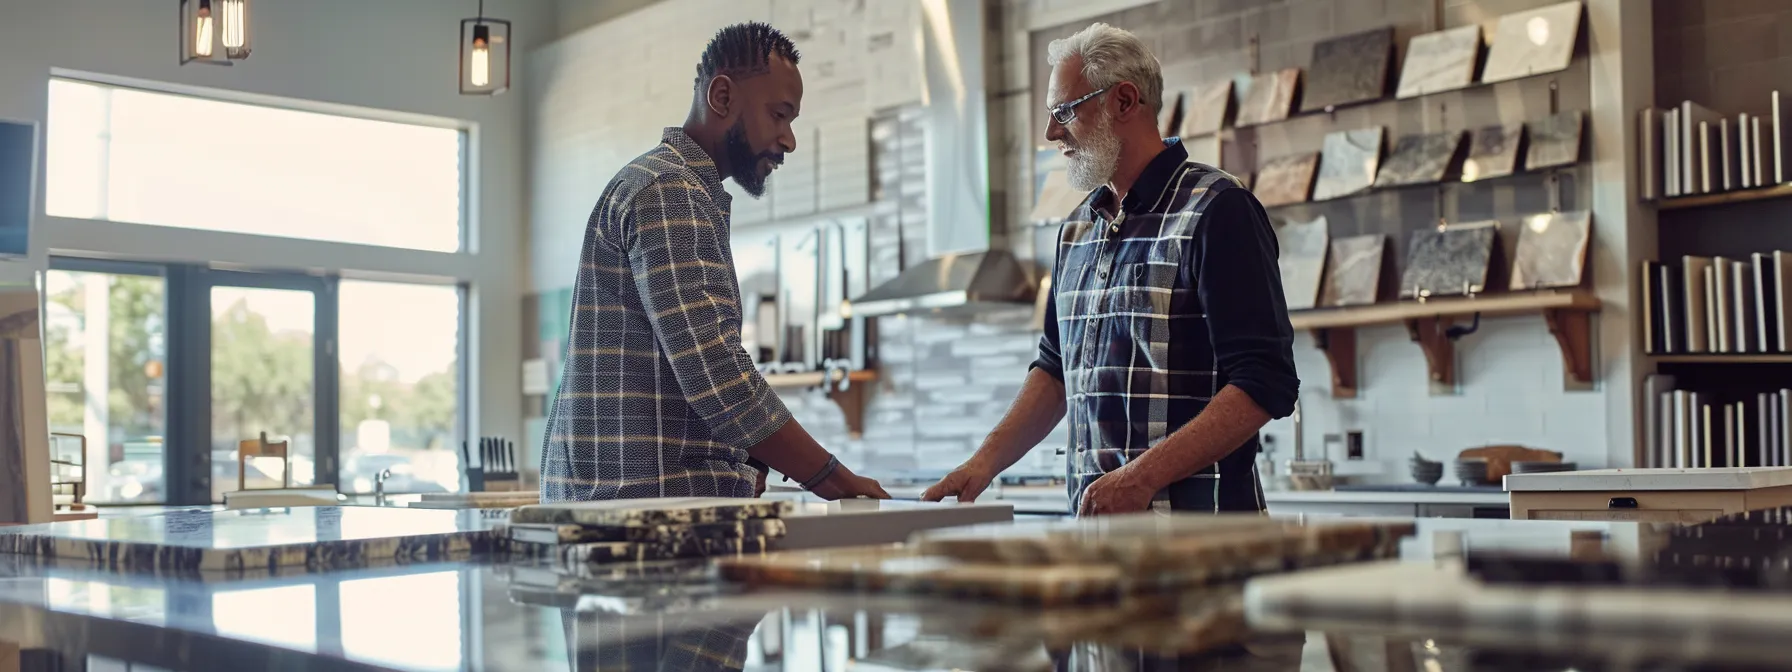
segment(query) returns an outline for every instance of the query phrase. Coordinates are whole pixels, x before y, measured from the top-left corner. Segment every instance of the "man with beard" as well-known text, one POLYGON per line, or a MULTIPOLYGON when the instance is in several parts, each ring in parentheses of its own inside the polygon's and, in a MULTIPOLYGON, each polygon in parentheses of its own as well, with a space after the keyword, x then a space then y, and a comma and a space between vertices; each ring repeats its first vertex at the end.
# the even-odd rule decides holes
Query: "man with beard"
POLYGON ((595 500, 680 496, 753 497, 763 493, 766 464, 823 498, 889 497, 875 481, 854 474, 814 441, 775 395, 740 344, 741 301, 730 249, 730 197, 721 180, 731 179, 752 197, 762 196, 768 176, 796 146, 791 124, 799 113, 803 89, 796 48, 781 32, 758 22, 725 27, 709 42, 698 65, 692 105, 683 126, 664 129, 661 143, 623 168, 609 183, 587 221, 561 386, 551 412, 541 460, 542 501, 595 500))
POLYGON ((1262 511, 1264 506, 1255 467, 1256 434, 1270 419, 1290 415, 1298 390, 1273 231, 1259 202, 1228 173, 1191 161, 1178 139, 1161 139, 1156 125, 1163 89, 1159 64, 1134 34, 1101 23, 1049 45, 1048 139, 1058 144, 1068 160, 1069 180, 1077 188, 1094 190, 1062 225, 1040 352, 1014 404, 973 457, 924 494, 929 501, 955 494, 959 501, 973 501, 997 474, 1021 459, 1069 415, 1068 473, 1072 512, 1088 516, 1144 511, 1262 511))

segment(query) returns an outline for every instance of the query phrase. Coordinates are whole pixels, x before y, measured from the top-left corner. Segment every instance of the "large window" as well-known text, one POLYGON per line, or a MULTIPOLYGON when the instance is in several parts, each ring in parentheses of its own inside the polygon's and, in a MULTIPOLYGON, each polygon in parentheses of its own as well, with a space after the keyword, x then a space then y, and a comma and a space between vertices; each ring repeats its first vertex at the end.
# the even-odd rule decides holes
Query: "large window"
POLYGON ((54 78, 49 82, 46 205, 48 215, 447 252, 462 248, 462 181, 463 132, 458 129, 392 122, 214 100, 54 78))
POLYGON ((457 287, 401 284, 344 280, 339 286, 341 492, 372 493, 377 473, 391 471, 385 486, 389 492, 459 491, 458 414, 460 391, 459 339, 461 295, 457 287))
POLYGON ((51 270, 46 276, 45 362, 51 432, 86 437, 87 500, 99 503, 164 502, 165 370, 166 358, 165 281, 158 275, 51 270))

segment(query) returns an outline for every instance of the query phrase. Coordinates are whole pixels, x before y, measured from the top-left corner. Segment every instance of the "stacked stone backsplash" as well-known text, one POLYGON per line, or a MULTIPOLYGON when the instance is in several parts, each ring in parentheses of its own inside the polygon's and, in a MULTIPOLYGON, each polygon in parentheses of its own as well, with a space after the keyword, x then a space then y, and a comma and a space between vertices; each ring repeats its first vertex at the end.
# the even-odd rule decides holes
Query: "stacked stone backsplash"
MULTIPOLYGON (((797 419, 824 445, 837 452, 849 467, 872 473, 948 470, 971 455, 1013 400, 1036 352, 1038 332, 1033 329, 1034 310, 1029 306, 961 316, 889 316, 878 319, 879 379, 868 402, 863 436, 850 438, 840 409, 819 390, 786 390, 781 395, 797 419)), ((874 206, 868 223, 872 251, 868 276, 874 286, 927 259, 925 130, 918 108, 882 112, 871 121, 874 206)), ((1053 454, 1063 443, 1061 436, 1048 441, 1014 468, 1018 471, 1057 473, 1062 461, 1053 454)))

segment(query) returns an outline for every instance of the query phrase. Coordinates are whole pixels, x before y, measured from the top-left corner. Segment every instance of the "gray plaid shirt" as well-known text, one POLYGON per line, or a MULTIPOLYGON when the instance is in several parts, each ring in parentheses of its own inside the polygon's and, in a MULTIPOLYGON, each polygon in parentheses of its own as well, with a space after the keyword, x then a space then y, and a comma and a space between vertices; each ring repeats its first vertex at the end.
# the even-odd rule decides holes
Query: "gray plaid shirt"
MULTIPOLYGON (((1074 512, 1087 485, 1141 455, 1200 414, 1218 391, 1230 384, 1242 390, 1273 418, 1289 416, 1299 387, 1292 355, 1292 331, 1281 286, 1274 231, 1256 198, 1221 170, 1189 161, 1181 142, 1172 138, 1142 173, 1110 219, 1115 197, 1108 187, 1099 187, 1062 225, 1038 359, 1033 365, 1064 382, 1070 428, 1068 478, 1074 512)), ((1253 463, 1259 447, 1254 436, 1218 463, 1157 495, 1178 510, 1225 511, 1262 510, 1263 502, 1253 463)))
POLYGON ((729 198, 713 160, 678 127, 666 128, 660 145, 624 167, 606 187, 588 222, 575 289, 561 385, 552 407, 541 459, 543 501, 689 496, 753 497, 756 471, 748 466, 747 448, 766 438, 791 418, 788 411, 760 374, 740 344, 741 306, 729 240, 729 198))

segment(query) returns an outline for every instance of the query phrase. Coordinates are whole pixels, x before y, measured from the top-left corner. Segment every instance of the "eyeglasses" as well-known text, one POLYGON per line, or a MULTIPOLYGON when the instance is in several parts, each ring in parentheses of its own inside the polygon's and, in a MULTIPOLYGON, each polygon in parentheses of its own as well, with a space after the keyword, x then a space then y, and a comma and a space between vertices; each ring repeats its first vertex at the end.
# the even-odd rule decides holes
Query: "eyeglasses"
POLYGON ((1107 91, 1109 87, 1103 87, 1075 100, 1048 107, 1048 111, 1054 121, 1062 125, 1066 125, 1074 121, 1077 116, 1074 108, 1079 105, 1107 91))

